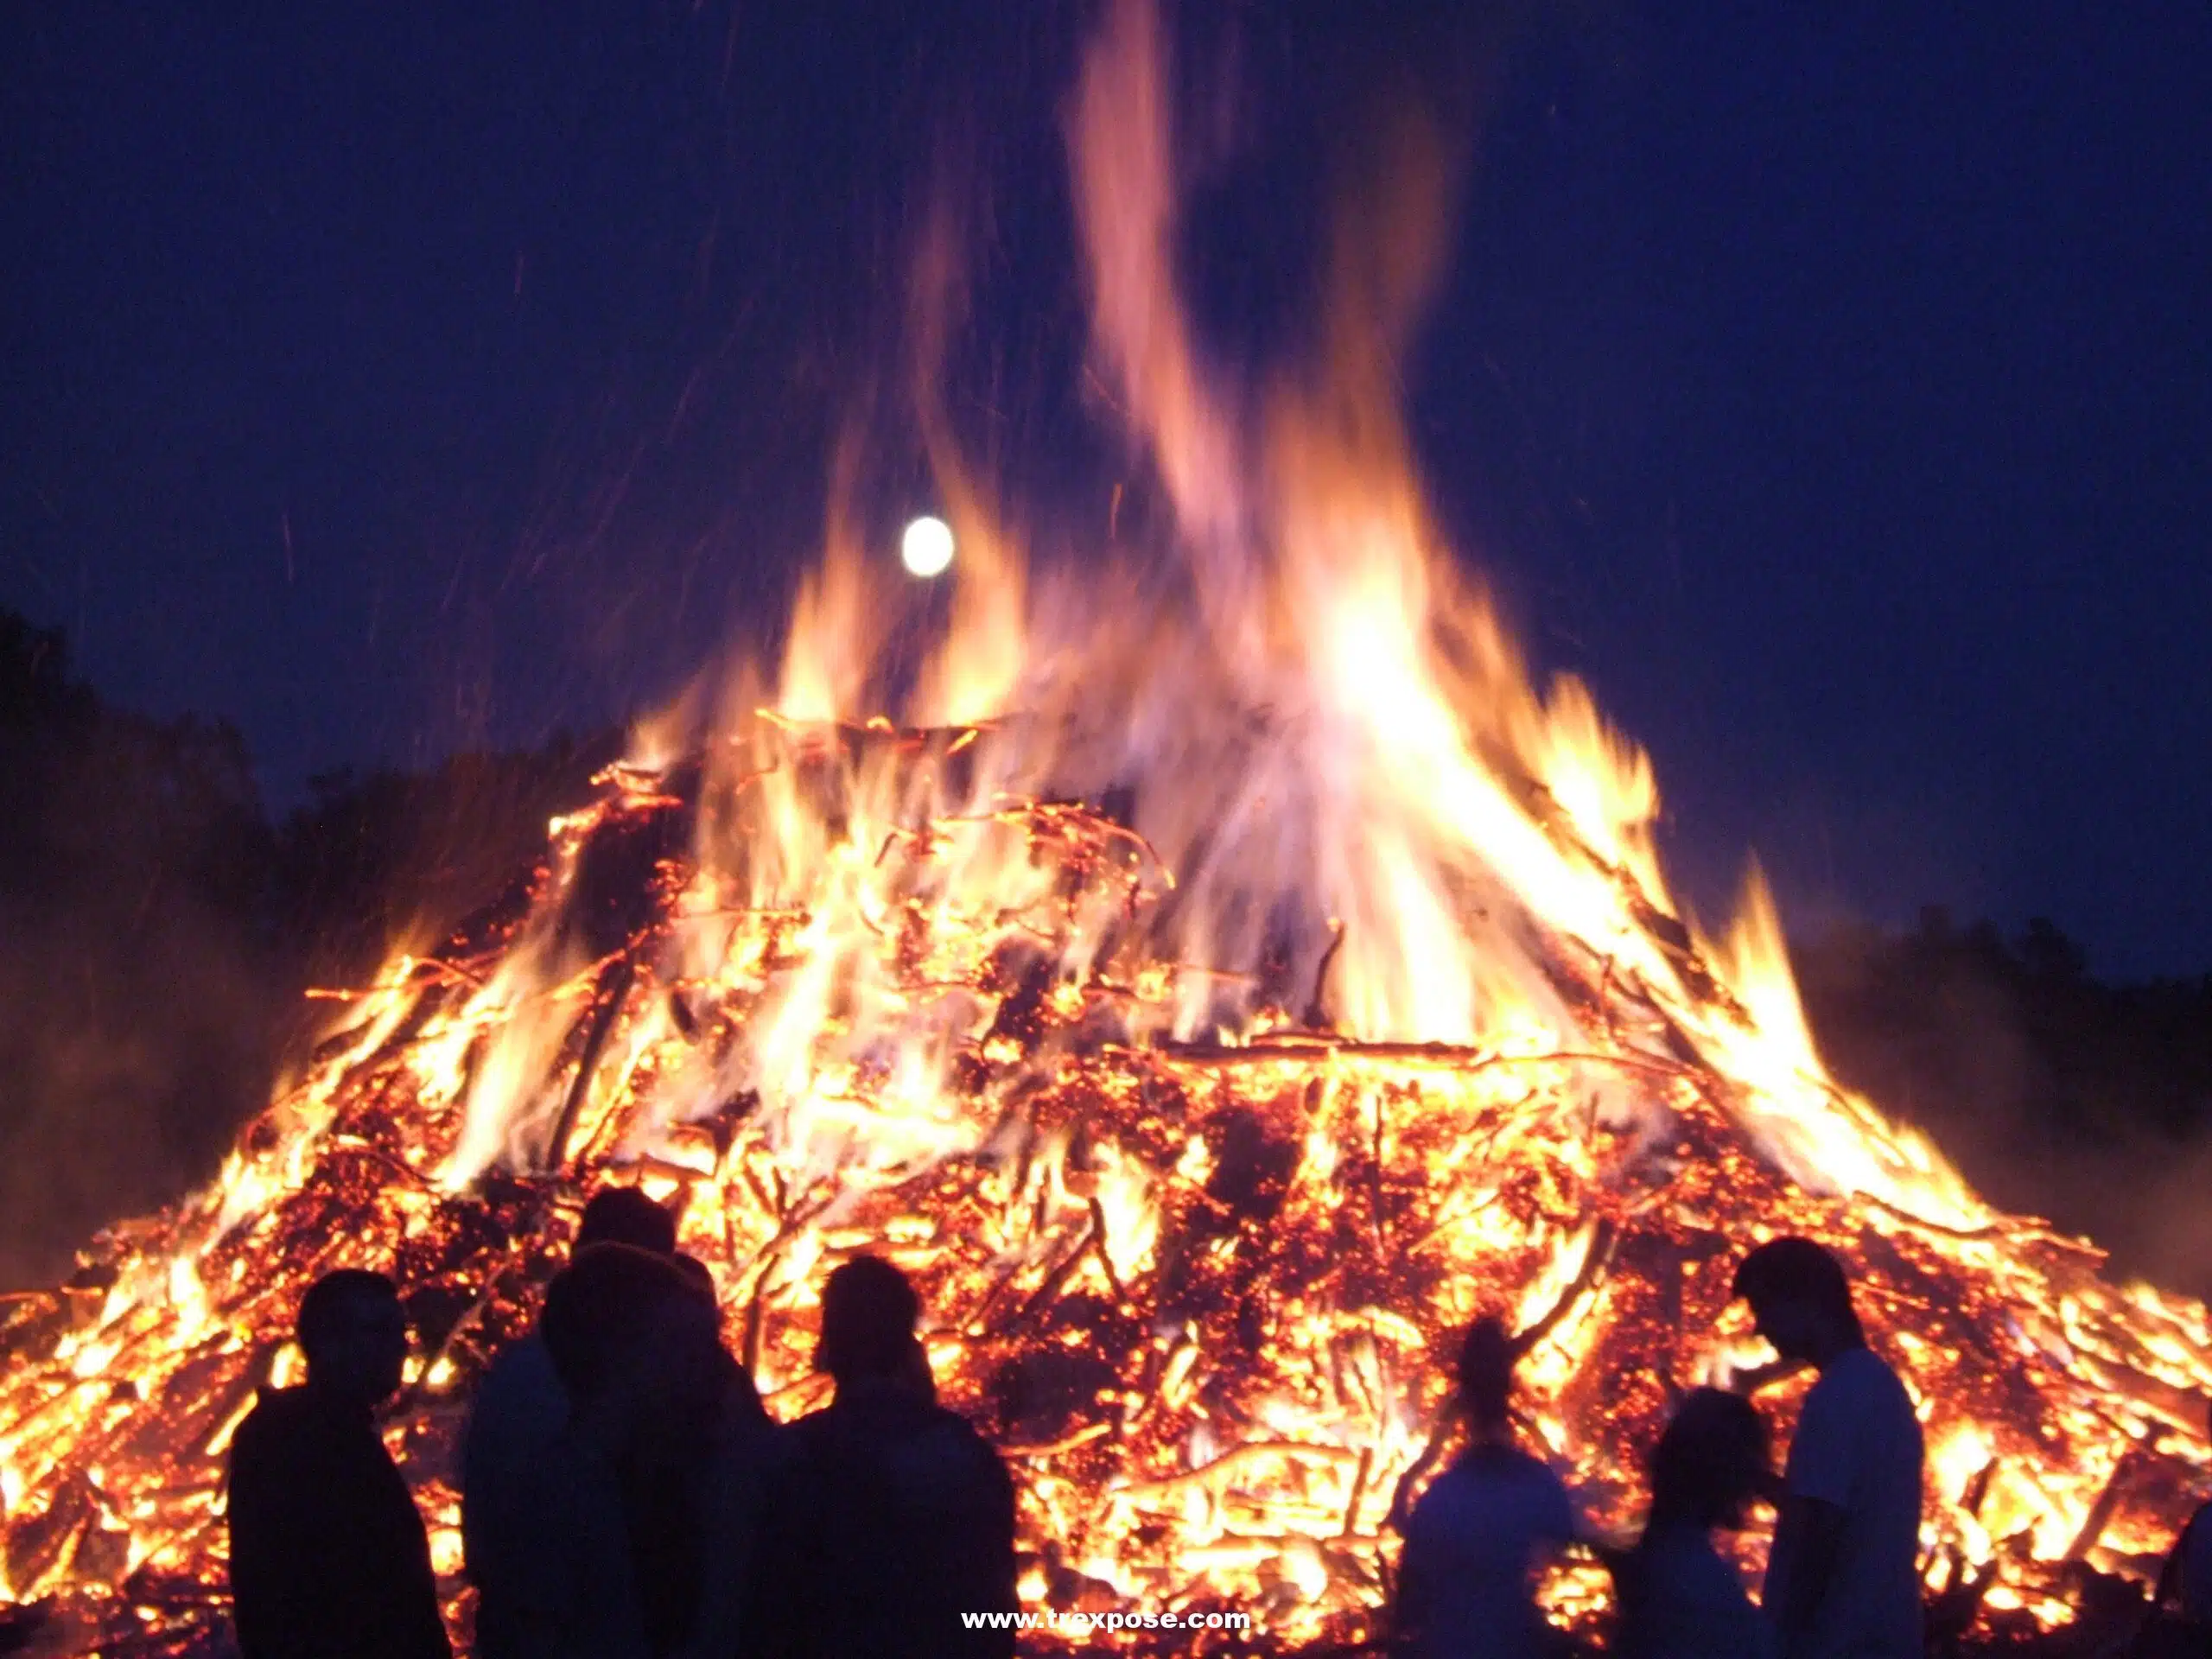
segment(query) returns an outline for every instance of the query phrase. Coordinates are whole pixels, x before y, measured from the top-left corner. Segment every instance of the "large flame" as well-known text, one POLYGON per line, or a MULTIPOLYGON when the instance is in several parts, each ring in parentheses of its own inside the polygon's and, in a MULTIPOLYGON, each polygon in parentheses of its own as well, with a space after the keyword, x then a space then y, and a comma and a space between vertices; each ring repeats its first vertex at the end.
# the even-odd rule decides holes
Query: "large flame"
MULTIPOLYGON (((2093 1249, 1985 1206, 1934 1149, 1832 1082, 1814 1050, 1764 890, 1718 944, 1680 925, 1652 843, 1652 771, 1572 680, 1539 694, 1493 613, 1438 544, 1394 399, 1397 355, 1437 267, 1446 168, 1415 140, 1338 237, 1320 365, 1235 396, 1205 366, 1170 273, 1180 209, 1160 23, 1129 0, 1093 43, 1067 117, 1100 372, 1173 512, 1165 562, 1029 571, 927 407, 923 418, 964 547, 957 602, 899 723, 856 717, 886 694, 883 595, 838 511, 778 664, 672 713, 553 835, 531 892, 428 956, 395 960, 202 1195, 105 1236, 70 1287, 11 1304, 0 1402, 7 1595, 62 1592, 87 1649, 185 1651, 220 1618, 219 1460, 257 1383, 295 1363, 279 1337, 313 1275, 348 1262, 398 1270, 428 1347, 390 1436, 430 1510, 441 1569, 458 1566, 448 1459, 467 1379, 526 1319, 587 1186, 613 1172, 682 1201, 685 1246, 715 1265, 733 1338, 779 1414, 820 1402, 807 1361, 821 1275, 842 1254, 882 1249, 925 1286, 940 1386, 990 1429, 1019 1471, 1028 1598, 1067 1607, 1242 1608, 1283 1647, 1368 1634, 1387 1592, 1392 1519, 1444 1448, 1439 1344, 1478 1311, 1503 1312, 1531 1335, 1526 1428, 1611 1524, 1634 1522, 1638 1457, 1673 1391, 1757 1360, 1726 1285, 1743 1248, 1783 1230, 1822 1237, 1853 1264, 1875 1340, 1914 1388, 1933 1452, 1925 1533, 1930 1585, 1977 1589, 1986 1619, 2063 1618, 2068 1562, 2138 1570, 2204 1480, 2205 1310, 2099 1280, 2093 1249)), ((1563 1618, 1601 1599, 1594 1568, 1550 1586, 1563 1618)), ((924 289, 952 285, 933 243, 924 289)))

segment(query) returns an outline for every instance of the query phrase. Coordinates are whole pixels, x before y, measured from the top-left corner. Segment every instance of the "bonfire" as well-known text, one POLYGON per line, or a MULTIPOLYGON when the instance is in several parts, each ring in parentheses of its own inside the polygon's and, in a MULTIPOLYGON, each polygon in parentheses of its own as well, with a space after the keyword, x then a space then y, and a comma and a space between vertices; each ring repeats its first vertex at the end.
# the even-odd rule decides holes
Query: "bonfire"
MULTIPOLYGON (((1813 1048, 1763 891, 1718 939, 1681 920, 1654 850, 1651 770, 1572 681, 1538 691, 1491 610, 1436 539, 1394 403, 1396 358, 1435 265, 1445 173, 1409 148, 1339 227, 1322 360, 1255 395, 1209 377, 1168 274, 1179 211, 1159 24, 1136 0, 1113 10, 1088 54, 1066 118, 1101 375, 1168 511, 1161 547, 1101 546, 1076 569, 1027 559, 942 442, 937 457, 962 548, 950 619, 927 661, 894 686, 880 634, 895 609, 838 516, 772 671, 734 673, 645 730, 503 902, 339 999, 336 1027, 197 1197, 102 1235, 67 1286, 9 1301, 0 1331, 1 1599, 49 1601, 56 1646, 109 1654, 219 1652, 226 1640, 222 1459, 257 1387, 298 1373, 286 1336, 302 1288, 333 1267, 378 1267, 401 1281, 421 1345, 385 1433, 427 1515, 457 1635, 466 1637, 454 1455, 474 1378, 525 1326, 594 1186, 629 1181, 680 1207, 683 1246, 714 1268, 730 1341, 781 1418, 824 1402, 809 1359, 824 1274, 855 1250, 887 1255, 922 1287, 938 1388, 1002 1449, 1019 1484, 1023 1598, 1035 1609, 1248 1613, 1250 1631, 1176 1638, 1176 1651, 1352 1648, 1379 1632, 1406 1506, 1452 1448, 1443 1357, 1471 1318, 1499 1313, 1527 1344, 1522 1432, 1610 1529, 1633 1535, 1642 1456, 1681 1389, 1758 1374, 1768 1356, 1727 1290, 1743 1251, 1783 1231, 1821 1239, 1852 1269, 1872 1339, 1913 1389, 1930 1448, 1923 1540, 1928 1586, 1956 1625, 1992 1637, 2064 1625, 2094 1573, 2143 1578, 2207 1484, 2205 1309, 2102 1278, 2094 1247, 1985 1205, 1930 1145, 1832 1081, 1813 1048)), ((1561 1624, 1598 1627, 1608 1588, 1596 1564, 1568 1562, 1543 1588, 1561 1624)), ((1785 1433, 1805 1381, 1761 1393, 1785 1433)))

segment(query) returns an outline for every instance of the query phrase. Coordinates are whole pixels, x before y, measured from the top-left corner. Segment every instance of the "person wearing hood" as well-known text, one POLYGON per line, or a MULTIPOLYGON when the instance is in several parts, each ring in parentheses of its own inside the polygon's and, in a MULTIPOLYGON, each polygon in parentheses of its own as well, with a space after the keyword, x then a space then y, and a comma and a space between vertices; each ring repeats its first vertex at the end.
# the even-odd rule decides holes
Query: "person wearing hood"
POLYGON ((658 1625, 662 1617, 682 1622, 687 1580, 693 1579, 697 1541, 682 1522, 671 1536, 641 1532, 639 1476, 663 1422, 683 1413, 693 1376, 706 1375, 715 1334, 712 1312, 669 1258, 631 1246, 604 1242, 587 1248, 548 1287, 540 1329, 569 1406, 564 1423, 536 1459, 518 1473, 506 1637, 521 1659, 657 1659, 680 1638, 658 1625), (649 1541, 675 1550, 681 1559, 665 1565, 639 1547, 649 1541))
MULTIPOLYGON (((533 1490, 539 1471, 569 1419, 570 1402, 540 1327, 501 1349, 476 1389, 462 1441, 461 1512, 466 1573, 479 1592, 474 1649, 480 1659, 523 1659, 517 1632, 524 1587, 541 1577, 527 1555, 525 1541, 534 1535, 533 1490)), ((595 1192, 582 1211, 574 1247, 578 1255, 599 1244, 621 1244, 665 1259, 676 1250, 677 1224, 670 1211, 634 1186, 608 1185, 595 1192)))

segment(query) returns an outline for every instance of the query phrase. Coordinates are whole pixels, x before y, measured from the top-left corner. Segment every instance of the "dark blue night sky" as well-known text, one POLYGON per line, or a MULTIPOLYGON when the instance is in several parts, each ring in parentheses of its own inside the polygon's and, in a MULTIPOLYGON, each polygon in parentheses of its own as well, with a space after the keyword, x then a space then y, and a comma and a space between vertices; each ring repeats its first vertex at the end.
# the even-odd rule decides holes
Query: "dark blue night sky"
MULTIPOLYGON (((906 256, 937 180, 969 207, 980 308, 955 414, 1017 495, 1051 502, 1070 526, 1100 521, 1119 461, 1066 385, 1082 350, 1055 118, 1088 10, 1048 0, 666 3, 124 6, 9 7, 0 28, 0 601, 72 631, 86 671, 118 700, 235 719, 280 804, 323 767, 591 727, 656 701, 733 636, 772 627, 815 537, 831 435, 868 410, 886 514, 926 496, 894 395, 906 256)), ((1440 505, 1543 665, 1576 670, 1658 761, 1674 860, 1700 904, 1717 906, 1756 848, 1796 915, 2050 914, 2113 974, 2202 970, 2212 951, 2212 13, 2185 6, 1794 7, 1592 1, 1521 24, 1481 109, 1453 277, 1410 370, 1417 432, 1440 505)), ((1332 164, 1388 86, 1467 106, 1488 57, 1479 29, 1421 5, 1224 3, 1181 8, 1197 61, 1234 67, 1244 115, 1189 249, 1192 287, 1224 348, 1285 349, 1332 164)))

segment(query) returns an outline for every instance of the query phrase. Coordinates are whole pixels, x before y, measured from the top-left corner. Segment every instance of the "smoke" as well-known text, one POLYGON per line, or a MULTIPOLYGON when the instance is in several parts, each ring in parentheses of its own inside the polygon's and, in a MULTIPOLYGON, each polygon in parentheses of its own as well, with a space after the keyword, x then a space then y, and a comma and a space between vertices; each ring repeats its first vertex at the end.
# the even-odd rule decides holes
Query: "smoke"
POLYGON ((2010 942, 1986 925, 1961 930, 1934 912, 1912 932, 1900 934, 1844 925, 1830 928, 1792 951, 1804 1001, 1821 1054, 1842 1082, 1929 1133, 1986 1199, 2009 1211, 2042 1216, 2109 1250, 2116 1277, 2139 1277, 2201 1297, 2212 1294, 2212 1212, 2202 1201, 2212 1177, 2212 980, 2113 988, 2088 977, 2078 950, 2045 924, 2010 942))
POLYGON ((269 843, 242 746, 232 732, 187 720, 164 725, 111 709, 68 677, 61 640, 0 614, 0 1284, 50 1281, 99 1225, 168 1202, 212 1174, 237 1124, 268 1096, 282 1001, 257 912, 269 843))
POLYGON ((213 1177, 242 1124, 267 1103, 286 1062, 318 1033, 324 1007, 302 997, 308 983, 359 983, 397 942, 429 943, 513 885, 543 852, 546 819, 586 796, 591 771, 614 753, 616 738, 508 755, 460 754, 421 774, 385 772, 319 779, 309 802, 276 827, 264 816, 245 746, 234 731, 188 718, 162 722, 111 707, 69 674, 65 640, 0 610, 0 1289, 53 1282, 101 1226, 170 1204, 213 1177))
POLYGON ((2050 1203, 2030 1207, 2053 1210, 2062 1202, 2080 1211, 2082 1230, 2111 1251, 2116 1275, 2143 1280, 2202 1299, 2212 1298, 2212 1214, 2202 1197, 2212 1186, 2212 1135, 2177 1145, 2139 1135, 2120 1147, 2069 1152, 2062 1162, 2045 1163, 2041 1173, 2050 1203))
POLYGON ((109 863, 55 893, 0 895, 0 1287, 52 1282, 67 1272, 73 1250, 114 1217, 151 1211, 212 1176, 238 1123, 266 1101, 273 1077, 276 1029, 287 1002, 276 996, 264 955, 232 918, 189 895, 101 880, 117 871, 109 863))

